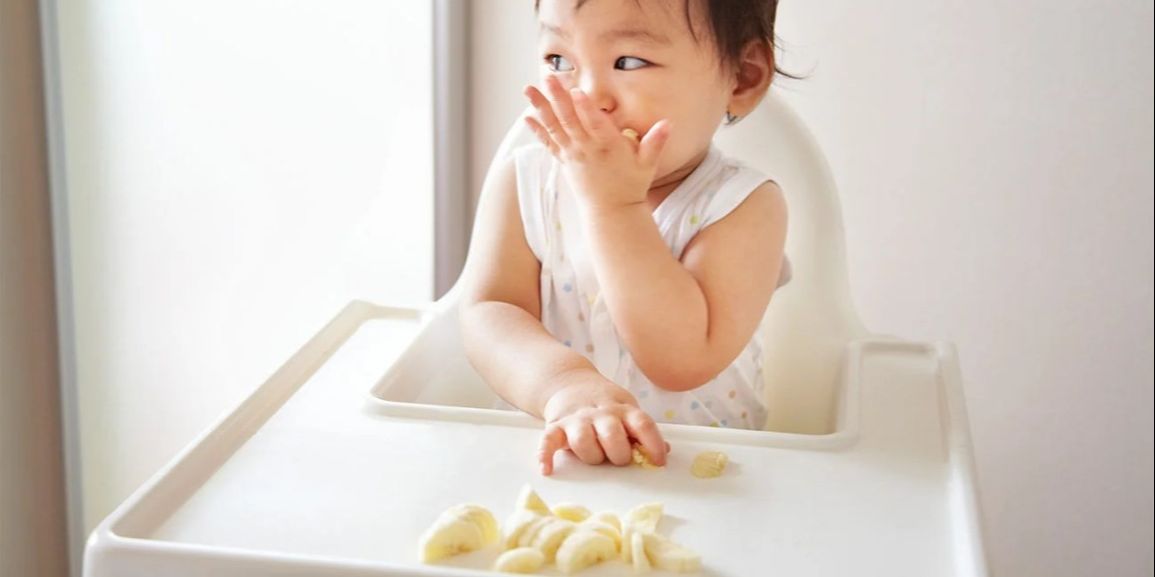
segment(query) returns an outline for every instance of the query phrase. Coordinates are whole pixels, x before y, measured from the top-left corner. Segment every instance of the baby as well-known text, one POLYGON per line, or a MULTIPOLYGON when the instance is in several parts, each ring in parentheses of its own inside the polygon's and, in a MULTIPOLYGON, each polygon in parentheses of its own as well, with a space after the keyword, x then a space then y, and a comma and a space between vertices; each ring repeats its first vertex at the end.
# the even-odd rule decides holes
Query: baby
POLYGON ((541 143, 519 149, 486 178, 464 277, 465 289, 460 318, 468 359, 503 400, 546 421, 539 452, 542 474, 552 474, 554 453, 567 449, 587 464, 629 465, 636 442, 652 462, 663 465, 669 449, 654 421, 752 429, 762 429, 766 416, 762 391, 762 350, 756 331, 783 272, 787 213, 782 191, 770 178, 720 153, 711 140, 721 123, 731 124, 752 111, 764 96, 775 72, 774 43, 775 0, 537 0, 543 88, 527 87, 525 93, 535 112, 525 120, 541 143))

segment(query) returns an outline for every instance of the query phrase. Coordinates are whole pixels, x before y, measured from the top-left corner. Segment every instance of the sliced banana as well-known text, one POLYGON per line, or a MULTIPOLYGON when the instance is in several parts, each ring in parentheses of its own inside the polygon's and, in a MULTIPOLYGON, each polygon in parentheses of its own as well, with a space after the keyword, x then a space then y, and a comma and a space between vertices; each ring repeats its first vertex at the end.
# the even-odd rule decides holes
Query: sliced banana
POLYGON ((419 543, 421 558, 422 562, 429 563, 460 554, 477 550, 485 546, 485 538, 482 530, 477 524, 447 512, 442 514, 438 519, 422 536, 419 543))
POLYGON ((655 532, 663 514, 663 504, 658 502, 639 505, 627 513, 623 523, 638 532, 649 533, 655 532))
POLYGON ((552 513, 549 507, 532 488, 528 483, 523 487, 516 503, 516 508, 533 511, 542 515, 551 515, 552 513))
POLYGON ((561 503, 552 508, 553 515, 576 523, 580 523, 590 517, 591 513, 589 509, 581 505, 570 503, 561 503))
POLYGON ((539 516, 533 522, 522 531, 517 540, 517 547, 528 547, 532 546, 540 531, 551 522, 557 518, 554 517, 539 516))
POLYGON ((612 512, 605 511, 595 514, 590 518, 593 520, 602 522, 612 526, 620 533, 622 525, 619 516, 612 512))
POLYGON ((640 139, 637 131, 629 128, 626 128, 621 131, 622 135, 636 142, 640 139))
POLYGON ((725 453, 714 451, 708 451, 697 454, 693 462, 691 468, 692 475, 699 478, 712 478, 720 476, 723 472, 728 462, 728 458, 725 453))
MULTIPOLYGON (((571 503, 560 503, 552 509, 527 484, 520 493, 515 510, 500 528, 488 509, 474 504, 456 505, 444 511, 422 536, 420 542, 420 555, 423 562, 430 563, 459 554, 477 550, 498 541, 504 551, 495 561, 494 570, 509 573, 535 573, 552 561, 563 574, 571 574, 619 555, 624 562, 633 566, 635 573, 647 572, 653 568, 678 572, 698 571, 701 566, 701 556, 655 532, 663 516, 664 505, 658 501, 634 507, 622 518, 611 512, 602 512, 592 515, 586 507, 571 503)), ((692 472, 697 476, 716 476, 723 471, 727 460, 724 453, 709 452, 698 455, 692 472)))
POLYGON ((577 525, 578 529, 585 531, 592 531, 597 532, 611 538, 615 543, 616 547, 622 547, 622 537, 620 531, 612 525, 595 519, 588 519, 577 525))
POLYGON ((546 561, 545 557, 539 550, 527 547, 511 549, 505 552, 498 557, 493 567, 494 571, 510 573, 517 573, 524 574, 535 573, 543 567, 546 561))
POLYGON ((550 521, 540 528, 533 539, 532 546, 543 554, 547 562, 553 562, 560 547, 566 538, 576 530, 577 525, 570 521, 558 518, 546 518, 550 521))
POLYGON ((566 575, 571 574, 591 566, 613 558, 618 553, 614 543, 610 538, 596 532, 586 531, 576 531, 568 536, 556 553, 556 563, 559 570, 566 575))
POLYGON ((478 505, 470 504, 463 504, 452 507, 446 511, 446 513, 476 524, 482 532, 485 545, 497 542, 500 538, 500 532, 498 524, 493 514, 488 510, 478 505))
POLYGON ((652 533, 645 533, 640 535, 644 541, 644 552, 654 567, 663 570, 683 573, 697 571, 701 568, 701 560, 698 554, 660 535, 652 533))
POLYGON ((632 533, 629 544, 623 544, 623 550, 628 549, 631 551, 632 564, 635 573, 644 573, 650 571, 651 565, 647 554, 644 547, 645 541, 643 533, 632 533))
POLYGON ((634 535, 638 534, 630 524, 624 524, 621 535, 621 545, 620 549, 621 559, 625 564, 632 564, 633 551, 632 544, 634 535))
POLYGON ((543 516, 533 511, 523 509, 519 509, 514 511, 506 521, 503 527, 502 545, 505 550, 517 548, 523 534, 529 528, 543 516))

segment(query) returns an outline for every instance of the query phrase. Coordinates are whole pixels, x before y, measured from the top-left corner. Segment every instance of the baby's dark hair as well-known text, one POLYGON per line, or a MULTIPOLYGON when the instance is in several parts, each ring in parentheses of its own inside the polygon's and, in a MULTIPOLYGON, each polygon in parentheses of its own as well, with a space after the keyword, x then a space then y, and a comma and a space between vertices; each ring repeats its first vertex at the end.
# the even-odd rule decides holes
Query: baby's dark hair
MULTIPOLYGON (((706 11, 712 37, 724 68, 735 69, 740 64, 743 50, 750 41, 761 41, 766 44, 776 73, 791 78, 798 78, 777 66, 775 55, 776 42, 775 25, 778 0, 702 0, 705 4, 706 11)), ((698 34, 694 27, 691 9, 691 0, 684 0, 685 16, 692 36, 698 41, 698 34)), ((577 0, 576 9, 580 9, 588 0, 577 0)), ((534 10, 539 10, 540 0, 534 0, 534 10)), ((643 0, 634 0, 640 7, 643 0)))

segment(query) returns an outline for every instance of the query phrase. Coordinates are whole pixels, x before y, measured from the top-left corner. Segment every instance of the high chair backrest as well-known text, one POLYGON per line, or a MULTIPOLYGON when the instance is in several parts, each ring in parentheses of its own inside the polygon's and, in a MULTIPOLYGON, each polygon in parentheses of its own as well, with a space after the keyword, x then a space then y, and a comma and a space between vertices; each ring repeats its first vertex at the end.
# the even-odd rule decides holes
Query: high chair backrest
MULTIPOLYGON (((868 336, 855 311, 849 291, 842 220, 837 191, 826 160, 809 130, 773 89, 756 111, 734 125, 721 127, 714 140, 723 151, 770 175, 783 189, 788 203, 789 221, 786 250, 793 268, 791 281, 776 292, 759 329, 766 345, 765 376, 770 430, 812 434, 830 433, 833 428, 843 355, 848 341, 868 336)), ((519 117, 503 140, 491 164, 490 172, 518 147, 537 141, 519 117)))

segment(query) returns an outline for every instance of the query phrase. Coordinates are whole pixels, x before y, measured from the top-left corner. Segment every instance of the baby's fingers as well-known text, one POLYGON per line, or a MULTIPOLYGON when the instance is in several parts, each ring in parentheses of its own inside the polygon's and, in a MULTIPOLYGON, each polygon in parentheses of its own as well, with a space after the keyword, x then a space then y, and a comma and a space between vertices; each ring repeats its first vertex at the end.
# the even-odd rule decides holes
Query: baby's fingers
POLYGON ((612 139, 619 138, 619 133, 606 113, 597 107, 584 92, 577 88, 573 88, 570 92, 573 100, 577 116, 586 129, 589 135, 603 142, 612 142, 612 139))
POLYGON ((585 463, 591 465, 598 465, 605 461, 605 454, 598 440, 598 436, 592 423, 587 420, 572 419, 566 426, 566 435, 570 449, 585 463))
POLYGON ((545 127, 536 119, 531 116, 525 116, 525 122, 535 134, 545 147, 556 157, 560 151, 559 147, 545 127))
POLYGON ((641 140, 639 147, 639 151, 640 159, 645 166, 656 167, 660 155, 670 137, 671 127, 671 123, 667 120, 663 119, 654 124, 641 140))
POLYGON ((645 454, 655 465, 664 466, 666 462, 666 455, 670 446, 664 441, 656 424, 648 414, 638 408, 630 411, 626 416, 624 423, 629 434, 640 443, 645 454))
POLYGON ((572 98, 568 92, 563 88, 560 82, 556 77, 551 76, 546 79, 546 87, 552 109, 562 130, 572 141, 583 142, 588 138, 585 128, 577 115, 572 98))
POLYGON ((527 86, 524 91, 525 96, 529 99, 537 114, 538 125, 544 129, 552 141, 562 147, 569 146, 570 140, 553 109, 553 103, 539 90, 533 86, 527 86))
POLYGON ((547 476, 553 473, 553 459, 556 452, 567 448, 568 442, 564 429, 555 425, 551 425, 546 428, 541 439, 538 456, 541 467, 542 474, 547 476))
POLYGON ((616 416, 604 415, 597 418, 593 425, 597 432, 600 444, 606 456, 614 465, 623 466, 632 463, 632 450, 627 433, 622 423, 616 416))

